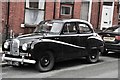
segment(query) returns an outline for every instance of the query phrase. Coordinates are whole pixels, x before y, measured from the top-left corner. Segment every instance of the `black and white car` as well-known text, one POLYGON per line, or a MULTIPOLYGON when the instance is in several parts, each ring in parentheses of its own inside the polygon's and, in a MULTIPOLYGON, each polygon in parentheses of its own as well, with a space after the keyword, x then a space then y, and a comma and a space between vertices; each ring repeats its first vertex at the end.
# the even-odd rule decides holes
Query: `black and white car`
POLYGON ((54 20, 42 21, 38 26, 33 33, 19 36, 13 39, 8 39, 3 45, 3 49, 4 53, 2 59, 7 62, 14 66, 19 64, 24 65, 22 64, 27 63, 36 64, 38 70, 41 71, 48 71, 52 69, 54 65, 55 62, 61 61, 78 58, 83 57, 85 57, 88 62, 93 63, 97 62, 99 59, 99 55, 102 50, 103 52, 103 48, 104 46, 103 41, 100 36, 96 33, 94 31, 92 25, 88 22, 83 20, 75 19, 65 19, 61 20, 54 20))

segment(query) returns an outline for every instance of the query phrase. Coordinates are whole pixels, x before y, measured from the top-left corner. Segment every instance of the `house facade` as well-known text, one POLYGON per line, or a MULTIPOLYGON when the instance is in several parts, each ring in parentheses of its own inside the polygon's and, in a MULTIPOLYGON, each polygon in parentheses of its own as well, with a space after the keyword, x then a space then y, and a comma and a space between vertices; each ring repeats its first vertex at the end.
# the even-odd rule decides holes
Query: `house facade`
POLYGON ((120 26, 120 0, 119 0, 119 4, 118 8, 119 12, 118 17, 118 23, 120 26))
POLYGON ((24 0, 18 0, 22 2, 2 2, 2 29, 3 39, 7 38, 6 36, 10 35, 11 31, 12 32, 16 35, 27 33, 29 33, 33 31, 36 25, 38 25, 42 20, 59 19, 73 18, 78 19, 82 19, 90 22, 93 26, 95 30, 101 30, 105 28, 109 27, 113 25, 117 25, 118 23, 118 14, 119 12, 118 7, 119 9, 118 4, 119 4, 117 0, 98 0, 100 1, 92 0, 53 0, 55 1, 47 0, 35 0, 35 2, 32 1, 34 0, 26 0, 24 3, 24 0))

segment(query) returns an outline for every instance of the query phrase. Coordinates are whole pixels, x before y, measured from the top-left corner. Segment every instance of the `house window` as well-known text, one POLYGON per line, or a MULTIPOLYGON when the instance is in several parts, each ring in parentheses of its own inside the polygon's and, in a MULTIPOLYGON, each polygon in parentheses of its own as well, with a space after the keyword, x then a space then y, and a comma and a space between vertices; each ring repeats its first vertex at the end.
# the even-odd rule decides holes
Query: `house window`
POLYGON ((45 7, 45 0, 36 0, 34 3, 33 0, 26 0, 26 4, 25 13, 25 24, 29 26, 32 26, 37 25, 42 21, 44 20, 45 9, 44 5, 45 7))
POLYGON ((80 19, 82 19, 90 22, 91 14, 92 2, 92 0, 82 0, 81 4, 82 2, 80 14, 80 19))
POLYGON ((36 0, 34 3, 33 0, 26 0, 26 8, 33 9, 44 9, 45 4, 45 0, 36 0))
POLYGON ((36 0, 36 2, 33 2, 30 0, 29 5, 30 8, 39 8, 39 0, 36 0))
POLYGON ((70 6, 66 6, 62 5, 61 8, 61 15, 71 15, 72 11, 72 7, 70 6))

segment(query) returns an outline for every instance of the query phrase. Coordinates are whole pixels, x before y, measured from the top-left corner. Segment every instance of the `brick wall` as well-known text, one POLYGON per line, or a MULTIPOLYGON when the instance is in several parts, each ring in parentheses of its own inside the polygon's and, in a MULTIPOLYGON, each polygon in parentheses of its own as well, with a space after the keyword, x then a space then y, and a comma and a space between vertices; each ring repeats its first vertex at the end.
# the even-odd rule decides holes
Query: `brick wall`
POLYGON ((8 7, 7 2, 2 2, 2 6, 1 4, 2 10, 2 14, 1 12, 2 16, 2 20, 1 18, 2 22, 1 30, 2 34, 1 33, 2 37, 2 39, 1 37, 2 41, 4 41, 6 37, 6 29, 7 17, 7 5, 8 7))
POLYGON ((114 13, 113 18, 113 25, 118 25, 118 13, 119 15, 118 3, 116 1, 114 9, 114 11, 113 15, 114 13))
POLYGON ((59 19, 60 17, 60 2, 59 1, 61 0, 57 0, 57 2, 55 4, 55 19, 59 19))
MULTIPOLYGON (((54 18, 54 2, 46 2, 46 5, 45 14, 46 12, 45 16, 45 20, 49 20, 54 18)), ((48 1, 49 1, 50 0, 48 0, 48 1)))
POLYGON ((98 12, 100 12, 99 9, 99 3, 97 2, 93 2, 92 4, 91 17, 91 22, 95 30, 96 29, 98 28, 99 20, 100 17, 97 16, 99 16, 98 12))
POLYGON ((80 7, 81 3, 82 2, 75 2, 74 5, 74 9, 73 18, 81 19, 80 18, 80 9, 81 5, 80 7))
POLYGON ((2 2, 0 0, 0 45, 2 41, 2 8, 1 5, 2 7, 2 2))
POLYGON ((13 29, 11 30, 13 30, 15 34, 22 33, 25 31, 23 30, 25 29, 21 28, 21 24, 24 23, 24 2, 10 2, 10 9, 9 22, 9 28, 10 26, 9 30, 13 29))

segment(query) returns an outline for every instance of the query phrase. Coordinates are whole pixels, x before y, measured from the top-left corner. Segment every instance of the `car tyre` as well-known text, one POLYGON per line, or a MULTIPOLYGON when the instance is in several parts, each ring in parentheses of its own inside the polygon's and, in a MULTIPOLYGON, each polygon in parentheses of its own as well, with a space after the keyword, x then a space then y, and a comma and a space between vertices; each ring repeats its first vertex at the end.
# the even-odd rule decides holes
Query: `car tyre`
POLYGON ((89 56, 86 57, 87 61, 90 63, 96 63, 99 59, 100 54, 99 56, 100 52, 99 50, 91 50, 89 56))
POLYGON ((50 52, 45 52, 45 53, 41 55, 39 59, 37 60, 36 67, 39 72, 44 72, 48 71, 52 69, 54 65, 54 57, 52 53, 50 52))
POLYGON ((102 53, 101 55, 104 56, 108 55, 108 53, 109 51, 105 49, 102 53))

